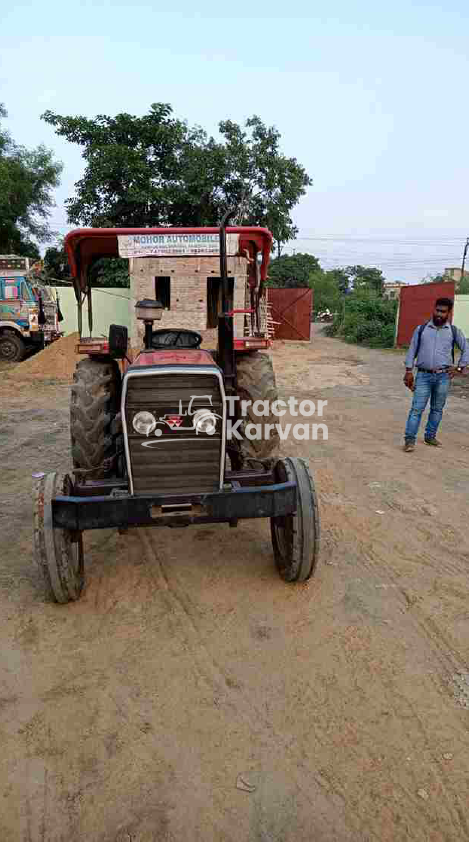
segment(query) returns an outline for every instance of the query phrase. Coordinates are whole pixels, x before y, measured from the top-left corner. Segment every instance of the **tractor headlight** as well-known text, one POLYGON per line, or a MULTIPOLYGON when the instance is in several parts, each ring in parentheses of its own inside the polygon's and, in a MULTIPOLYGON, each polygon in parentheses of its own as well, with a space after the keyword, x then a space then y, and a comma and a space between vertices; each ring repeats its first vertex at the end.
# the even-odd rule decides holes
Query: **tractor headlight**
POLYGON ((197 433, 204 433, 208 435, 213 435, 216 430, 216 417, 213 412, 207 409, 200 409, 195 412, 193 420, 193 425, 197 433))
POLYGON ((148 436, 156 427, 157 422, 153 414, 147 411, 139 411, 133 418, 132 424, 135 431, 140 434, 148 436))

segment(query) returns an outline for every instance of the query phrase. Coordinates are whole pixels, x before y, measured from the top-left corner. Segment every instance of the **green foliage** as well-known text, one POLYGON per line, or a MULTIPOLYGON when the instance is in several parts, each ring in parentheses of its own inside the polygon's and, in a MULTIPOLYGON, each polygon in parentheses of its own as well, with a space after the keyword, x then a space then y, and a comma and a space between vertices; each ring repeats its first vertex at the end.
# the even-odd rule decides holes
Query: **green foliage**
POLYGON ((0 233, 0 253, 9 253, 30 258, 34 260, 40 260, 40 252, 37 244, 19 231, 8 231, 8 237, 3 238, 0 233))
POLYGON ((359 290, 344 298, 342 306, 333 323, 326 328, 326 333, 330 336, 335 336, 352 343, 365 345, 376 348, 394 347, 395 323, 397 308, 397 302, 379 297, 367 290, 359 290))
POLYGON ((341 308, 342 296, 337 274, 340 270, 323 271, 321 270, 312 274, 310 278, 310 285, 313 290, 313 307, 316 314, 328 309, 333 313, 337 311, 341 308))
POLYGON ((71 280, 70 271, 67 256, 64 247, 58 248, 54 246, 47 249, 44 256, 44 269, 47 276, 55 280, 71 280))
POLYGON ((100 258, 94 265, 92 269, 92 283, 93 287, 119 287, 128 288, 130 284, 129 268, 127 259, 119 258, 100 258))
POLYGON ((451 280, 451 278, 447 276, 443 273, 440 273, 433 275, 429 273, 421 279, 420 283, 424 284, 425 283, 443 283, 451 280))
MULTIPOLYGON (((419 283, 441 283, 450 282, 455 279, 449 275, 442 273, 433 275, 428 273, 419 283)), ((457 294, 469 294, 469 273, 465 271, 464 276, 456 285, 456 290, 457 294)))
POLYGON ((350 277, 347 270, 343 268, 336 268, 328 271, 327 273, 330 278, 334 283, 342 296, 348 291, 350 285, 350 277))
POLYGON ((75 196, 67 201, 69 219, 71 223, 95 226, 203 226, 218 225, 224 212, 231 207, 240 207, 238 222, 267 226, 279 243, 292 239, 297 231, 289 214, 312 181, 295 158, 287 158, 280 151, 280 133, 273 127, 266 127, 257 115, 250 118, 241 126, 229 120, 219 124, 222 141, 217 141, 199 127, 191 127, 173 116, 171 105, 156 102, 142 118, 123 113, 114 116, 98 115, 95 119, 59 115, 47 110, 42 118, 56 129, 57 134, 82 147, 85 169, 83 177, 76 185, 75 196))
MULTIPOLYGON (((34 241, 45 242, 51 238, 51 232, 47 219, 53 206, 52 189, 58 186, 62 165, 54 160, 53 153, 42 145, 31 151, 16 144, 5 129, 0 125, 0 253, 13 253, 26 256, 39 257, 39 251, 34 241)), ((0 104, 0 119, 8 117, 4 106, 0 104)))
POLYGON ((315 256, 301 253, 294 255, 283 255, 270 262, 268 286, 279 287, 311 287, 313 291, 313 306, 316 314, 327 309, 338 314, 335 320, 327 329, 328 335, 344 337, 347 341, 370 345, 372 347, 389 347, 393 345, 395 317, 397 303, 388 301, 382 298, 384 279, 381 271, 373 267, 351 266, 324 271, 315 256))
POLYGON ((344 295, 351 291, 367 290, 381 296, 383 293, 385 280, 381 270, 373 267, 365 267, 361 265, 357 265, 329 270, 328 274, 334 281, 341 294, 344 295))
POLYGON ((458 294, 462 294, 466 295, 469 294, 469 276, 465 273, 459 284, 458 290, 458 294))
POLYGON ((282 255, 270 261, 267 286, 276 287, 309 287, 311 278, 316 273, 322 273, 318 259, 312 255, 304 253, 300 253, 293 255, 282 255))
POLYGON ((371 267, 364 267, 359 264, 354 266, 349 266, 342 270, 349 279, 349 287, 355 291, 362 290, 368 290, 380 296, 383 294, 385 280, 381 270, 371 267))
MULTIPOLYGON (((90 275, 93 287, 130 287, 128 260, 120 258, 101 258, 95 262, 91 269, 90 275)), ((71 284, 71 275, 66 252, 62 244, 61 248, 51 247, 46 250, 44 258, 44 280, 57 281, 59 286, 61 281, 66 285, 71 284)))

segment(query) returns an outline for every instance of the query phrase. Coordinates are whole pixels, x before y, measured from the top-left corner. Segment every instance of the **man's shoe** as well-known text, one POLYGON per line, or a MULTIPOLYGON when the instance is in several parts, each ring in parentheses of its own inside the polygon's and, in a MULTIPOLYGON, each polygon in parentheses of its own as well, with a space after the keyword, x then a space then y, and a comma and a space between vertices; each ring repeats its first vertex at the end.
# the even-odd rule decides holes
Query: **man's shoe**
POLYGON ((438 439, 425 437, 424 442, 428 445, 436 447, 441 447, 443 446, 441 442, 438 439))
POLYGON ((404 448, 404 452, 413 452, 415 448, 415 441, 409 439, 405 441, 404 448))

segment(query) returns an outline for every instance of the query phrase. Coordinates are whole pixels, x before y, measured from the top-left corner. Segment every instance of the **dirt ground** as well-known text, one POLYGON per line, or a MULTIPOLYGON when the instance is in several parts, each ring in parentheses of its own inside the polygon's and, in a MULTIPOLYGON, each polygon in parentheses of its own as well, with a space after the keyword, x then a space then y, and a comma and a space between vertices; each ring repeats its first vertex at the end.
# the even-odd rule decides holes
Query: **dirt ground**
POLYGON ((226 526, 173 530, 135 530, 122 537, 111 531, 86 534, 87 586, 80 602, 67 606, 44 603, 41 580, 32 560, 32 472, 68 468, 68 384, 21 381, 20 367, 1 370, 2 557, 0 569, 0 842, 199 842, 344 842, 469 840, 469 664, 469 543, 468 530, 469 452, 467 387, 456 385, 448 401, 441 432, 445 447, 437 452, 420 442, 414 454, 403 454, 401 444, 410 395, 402 385, 403 361, 401 353, 358 349, 314 332, 312 343, 279 343, 273 354, 282 396, 328 400, 322 420, 328 425, 328 441, 285 441, 283 453, 308 457, 319 491, 322 521, 322 552, 316 578, 304 586, 283 584, 274 569, 268 522, 243 522, 235 532, 226 526))

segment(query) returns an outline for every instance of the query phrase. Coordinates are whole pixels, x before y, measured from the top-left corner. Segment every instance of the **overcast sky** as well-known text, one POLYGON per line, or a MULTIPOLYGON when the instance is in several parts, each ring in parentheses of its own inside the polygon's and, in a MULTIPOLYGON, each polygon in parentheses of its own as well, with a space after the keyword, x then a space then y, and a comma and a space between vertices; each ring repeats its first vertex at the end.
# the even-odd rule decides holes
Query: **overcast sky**
POLYGON ((175 114, 216 134, 218 121, 228 117, 238 122, 255 113, 281 131, 283 152, 299 159, 315 182, 294 212, 301 239, 290 247, 317 254, 325 267, 360 262, 381 266, 389 279, 415 280, 451 265, 460 265, 464 240, 469 234, 468 196, 469 76, 467 2, 458 0, 429 4, 399 0, 385 5, 374 0, 320 0, 239 4, 215 2, 142 5, 110 2, 7 4, 3 1, 0 16, 0 97, 9 112, 8 127, 16 141, 31 147, 45 142, 65 165, 52 222, 57 230, 68 231, 64 203, 82 173, 80 150, 59 138, 39 117, 46 109, 73 115, 113 114, 123 111, 143 115, 153 101, 172 103, 175 114))

